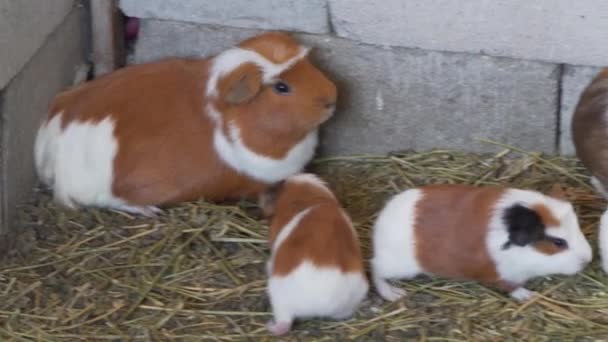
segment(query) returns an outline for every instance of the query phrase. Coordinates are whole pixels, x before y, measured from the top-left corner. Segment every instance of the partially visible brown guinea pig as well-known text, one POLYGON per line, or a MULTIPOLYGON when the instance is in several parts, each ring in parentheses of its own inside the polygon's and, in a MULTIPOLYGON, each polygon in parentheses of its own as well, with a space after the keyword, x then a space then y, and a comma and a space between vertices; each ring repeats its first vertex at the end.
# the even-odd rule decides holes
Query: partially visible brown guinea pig
MULTIPOLYGON (((590 83, 583 92, 579 100, 571 123, 572 135, 577 156, 592 175, 591 183, 599 194, 608 200, 608 68, 604 68, 590 83)), ((608 209, 601 217, 599 227, 598 242, 602 268, 608 273, 608 209)))
POLYGON ((312 159, 318 140, 317 129, 333 114, 337 94, 335 85, 307 59, 309 49, 283 33, 273 32, 259 35, 243 41, 237 46, 210 58, 173 58, 124 68, 61 93, 52 102, 47 117, 40 127, 35 144, 35 165, 42 182, 53 188, 55 200, 66 207, 90 206, 111 208, 133 213, 152 215, 159 211, 157 207, 200 198, 218 200, 256 197, 266 187, 300 171, 312 159))
POLYGON ((593 176, 591 183, 602 196, 608 199, 608 83, 608 68, 601 71, 591 82, 582 93, 577 105, 572 119, 571 126, 573 140, 577 156, 593 176))

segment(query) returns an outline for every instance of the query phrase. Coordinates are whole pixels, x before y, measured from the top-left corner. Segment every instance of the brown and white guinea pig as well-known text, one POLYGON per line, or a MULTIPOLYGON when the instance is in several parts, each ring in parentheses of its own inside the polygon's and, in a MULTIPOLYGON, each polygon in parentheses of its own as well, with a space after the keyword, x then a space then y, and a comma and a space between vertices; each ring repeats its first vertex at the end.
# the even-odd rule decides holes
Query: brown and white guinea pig
POLYGON ((276 335, 288 333, 295 318, 318 317, 330 317, 336 319, 344 319, 351 316, 367 294, 369 287, 364 268, 358 237, 349 217, 329 188, 317 176, 310 174, 299 174, 290 177, 280 184, 260 197, 260 204, 266 215, 272 215, 269 238, 271 255, 267 265, 269 279, 268 289, 274 320, 268 323, 269 330, 276 335))
POLYGON ((430 185, 405 191, 391 198, 379 214, 373 230, 373 257, 371 261, 373 280, 378 293, 387 300, 396 300, 405 294, 404 290, 390 285, 386 280, 392 278, 412 278, 420 274, 434 275, 453 279, 472 280, 509 292, 513 298, 522 301, 531 297, 534 293, 522 287, 525 282, 534 277, 552 274, 574 274, 582 270, 592 259, 592 250, 581 231, 572 204, 534 191, 496 187, 477 187, 466 185, 430 185))
POLYGON ((40 127, 35 144, 35 164, 41 181, 54 189, 54 197, 59 203, 72 208, 83 206, 106 207, 150 216, 160 210, 156 207, 201 198, 212 200, 254 198, 266 187, 300 171, 312 159, 318 140, 318 127, 334 113, 337 94, 335 85, 307 58, 309 49, 284 33, 272 32, 255 36, 213 57, 203 59, 187 58, 173 58, 124 68, 59 94, 52 103, 47 117, 40 127))
POLYGON ((585 89, 581 95, 574 112, 571 124, 571 132, 577 156, 586 168, 588 168, 592 175, 591 183, 601 195, 608 199, 608 83, 608 68, 606 68, 595 77, 585 89))
MULTIPOLYGON (((591 183, 599 194, 608 200, 608 72, 608 68, 604 68, 590 83, 581 94, 574 113, 571 124, 572 135, 577 157, 581 160, 582 164, 589 170, 592 176, 591 183)), ((608 210, 606 210, 600 219, 598 244, 603 271, 608 272, 608 210)))

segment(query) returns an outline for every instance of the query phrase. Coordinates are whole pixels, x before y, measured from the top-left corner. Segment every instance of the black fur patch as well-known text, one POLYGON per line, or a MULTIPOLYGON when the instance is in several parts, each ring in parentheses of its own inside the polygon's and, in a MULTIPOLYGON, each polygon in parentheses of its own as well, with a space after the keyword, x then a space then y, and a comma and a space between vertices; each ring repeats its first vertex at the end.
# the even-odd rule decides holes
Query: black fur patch
POLYGON ((542 240, 545 236, 545 227, 540 216, 535 211, 520 204, 516 204, 505 210, 503 218, 504 221, 507 226, 509 234, 509 241, 505 244, 504 248, 508 248, 512 244, 519 246, 524 246, 528 244, 542 240))

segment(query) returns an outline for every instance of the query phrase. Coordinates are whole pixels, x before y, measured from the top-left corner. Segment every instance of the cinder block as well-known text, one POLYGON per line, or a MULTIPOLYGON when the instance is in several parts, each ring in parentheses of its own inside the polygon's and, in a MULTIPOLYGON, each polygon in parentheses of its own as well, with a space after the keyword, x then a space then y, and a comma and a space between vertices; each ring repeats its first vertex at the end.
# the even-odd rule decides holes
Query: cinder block
MULTIPOLYGON (((327 155, 363 153, 384 153, 395 150, 412 149, 452 148, 481 152, 498 150, 496 146, 477 142, 474 138, 487 138, 529 150, 555 152, 558 103, 559 67, 552 64, 464 54, 432 52, 401 48, 380 48, 330 36, 299 34, 299 38, 313 47, 313 56, 339 85, 339 102, 337 114, 323 129, 322 152, 327 155)), ((223 28, 146 19, 135 51, 134 62, 139 63, 173 55, 192 56, 206 56, 215 53, 261 31, 223 28)))
POLYGON ((2 127, 1 163, 0 176, 0 202, 3 214, 0 218, 0 236, 9 233, 11 223, 16 211, 15 206, 29 195, 35 180, 33 161, 33 141, 40 121, 46 113, 49 103, 54 95, 71 84, 75 71, 84 62, 83 45, 82 9, 74 9, 48 38, 33 57, 12 80, 3 91, 3 100, 0 107, 2 127))
POLYGON ((423 51, 403 48, 380 49, 376 46, 354 44, 352 41, 340 39, 321 39, 309 36, 317 42, 319 59, 339 83, 342 95, 339 114, 324 129, 323 152, 327 154, 380 153, 403 149, 427 150, 434 148, 453 148, 476 152, 497 151, 497 146, 477 142, 480 137, 526 149, 547 152, 555 152, 556 135, 558 66, 550 64, 474 55, 423 51))
POLYGON ((330 31, 329 22, 327 0, 258 0, 254 2, 247 0, 224 0, 220 1, 212 0, 120 0, 120 6, 127 15, 143 18, 180 21, 204 24, 215 24, 245 28, 274 29, 314 33, 326 33, 330 31))
POLYGON ((534 0, 477 0, 455 1, 433 0, 384 0, 380 2, 365 0, 328 0, 332 24, 339 36, 368 43, 446 51, 475 53, 581 65, 605 65, 608 47, 606 43, 608 0, 534 0))
POLYGON ((44 42, 48 35, 52 33, 65 18, 74 5, 75 0, 54 0, 50 1, 30 0, 6 0, 0 2, 0 90, 6 85, 36 52, 44 42))
POLYGON ((575 150, 572 139, 571 128, 571 124, 572 118, 580 97, 584 90, 601 69, 600 67, 579 66, 565 65, 563 71, 561 83, 560 133, 560 154, 567 155, 575 155, 575 150))
POLYGON ((148 19, 140 21, 140 31, 138 41, 132 54, 128 58, 130 62, 138 64, 172 56, 208 56, 216 54, 247 38, 266 31, 258 29, 248 29, 224 27, 211 25, 200 25, 188 23, 148 19))

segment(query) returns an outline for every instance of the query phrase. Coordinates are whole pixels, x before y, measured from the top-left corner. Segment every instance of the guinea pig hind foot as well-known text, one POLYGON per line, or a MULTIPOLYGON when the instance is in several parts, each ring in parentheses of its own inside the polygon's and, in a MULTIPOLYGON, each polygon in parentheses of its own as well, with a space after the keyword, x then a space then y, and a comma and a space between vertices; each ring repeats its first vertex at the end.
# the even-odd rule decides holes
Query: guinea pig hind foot
POLYGON ((280 321, 276 322, 272 320, 266 324, 267 329, 274 335, 277 336, 283 335, 289 332, 291 328, 292 322, 293 321, 280 321))
POLYGON ((140 215, 147 217, 153 218, 154 217, 158 217, 156 216, 163 213, 163 212, 160 208, 153 206, 137 206, 127 205, 123 205, 116 208, 118 210, 133 214, 140 215))
POLYGON ((518 287, 509 293, 511 297, 520 302, 524 302, 529 300, 535 296, 537 292, 531 291, 523 287, 518 287))
POLYGON ((379 293, 381 297, 388 301, 393 302, 403 297, 408 293, 404 289, 390 285, 386 279, 376 276, 373 277, 374 284, 378 293, 379 293))

